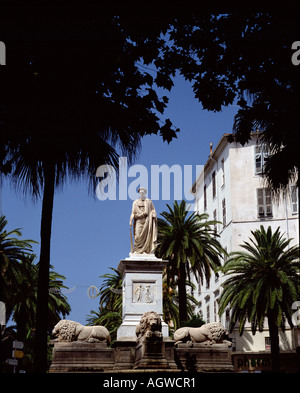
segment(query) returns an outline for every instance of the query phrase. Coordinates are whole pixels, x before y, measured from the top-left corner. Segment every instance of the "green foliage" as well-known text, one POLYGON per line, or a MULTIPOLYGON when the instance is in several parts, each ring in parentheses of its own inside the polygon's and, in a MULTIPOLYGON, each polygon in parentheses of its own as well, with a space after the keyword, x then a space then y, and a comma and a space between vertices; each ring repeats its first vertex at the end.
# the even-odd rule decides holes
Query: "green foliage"
POLYGON ((166 48, 161 58, 155 62, 161 66, 161 72, 170 73, 177 69, 192 83, 195 96, 206 110, 220 111, 224 107, 236 101, 240 108, 234 120, 233 130, 237 141, 243 144, 249 140, 251 132, 259 129, 262 133, 262 139, 271 147, 271 155, 266 168, 266 174, 269 184, 274 191, 288 186, 290 180, 295 180, 295 170, 298 166, 298 145, 293 142, 298 139, 299 119, 298 103, 300 92, 299 71, 291 62, 291 45, 297 36, 299 9, 293 12, 289 9, 260 12, 253 10, 242 10, 220 13, 206 12, 194 5, 185 12, 181 12, 170 28, 170 39, 173 44, 166 48))
POLYGON ((241 251, 232 253, 222 269, 223 273, 229 277, 223 284, 223 291, 220 300, 220 307, 219 311, 220 315, 224 312, 227 306, 233 307, 233 311, 231 319, 231 331, 234 327, 236 322, 239 322, 239 329, 242 334, 246 320, 252 323, 252 330, 254 335, 256 329, 262 330, 264 319, 268 314, 269 309, 274 310, 277 316, 277 325, 284 327, 284 316, 286 317, 291 326, 293 326, 291 316, 292 315, 291 304, 296 300, 300 290, 298 277, 299 271, 299 248, 295 246, 288 248, 291 240, 285 239, 281 233, 279 227, 273 234, 270 226, 266 231, 262 225, 259 230, 251 231, 253 238, 249 242, 245 241, 241 247, 247 251, 241 251))
POLYGON ((0 296, 2 301, 6 302, 13 295, 18 283, 18 278, 20 278, 20 262, 25 258, 25 254, 32 252, 31 243, 37 243, 32 240, 20 240, 21 233, 20 229, 16 229, 9 232, 5 229, 7 225, 7 221, 4 215, 1 215, 0 220, 0 296))
POLYGON ((98 311, 91 310, 91 314, 87 316, 88 325, 100 325, 104 326, 109 330, 111 337, 111 341, 112 343, 116 340, 118 327, 122 324, 122 276, 115 268, 110 268, 113 272, 113 274, 105 274, 99 277, 104 280, 103 281, 99 291, 99 307, 98 311))
MULTIPOLYGON (((163 276, 163 319, 169 326, 170 331, 170 335, 181 326, 180 319, 179 309, 179 305, 178 280, 168 280, 167 273, 169 269, 165 269, 163 276)), ((186 288, 190 289, 187 293, 186 310, 187 308, 187 317, 190 318, 193 316, 194 309, 197 304, 197 302, 192 293, 194 289, 194 285, 190 282, 186 280, 186 288)))
MULTIPOLYGON (((25 342, 24 352, 26 357, 22 360, 25 369, 30 370, 32 366, 33 346, 33 335, 36 317, 39 263, 36 263, 36 257, 32 252, 31 244, 36 243, 34 240, 23 240, 19 238, 22 234, 19 228, 9 232, 6 231, 7 221, 3 215, 0 218, 0 260, 1 300, 6 304, 6 320, 12 319, 15 323, 14 330, 14 338, 25 342)), ((52 266, 50 266, 49 292, 48 305, 48 334, 50 335, 55 324, 63 317, 69 314, 71 309, 66 297, 62 294, 61 289, 68 288, 63 285, 65 277, 52 270, 52 266)), ((7 334, 11 331, 7 327, 7 334)))
POLYGON ((278 327, 285 329, 286 319, 293 328, 291 304, 299 298, 300 289, 299 274, 299 246, 290 246, 291 239, 285 239, 279 228, 273 233, 270 225, 266 230, 262 225, 259 230, 251 231, 253 238, 245 242, 240 246, 246 251, 232 252, 221 271, 228 277, 222 285, 223 291, 220 297, 219 314, 222 315, 227 307, 231 308, 230 332, 238 323, 240 335, 243 333, 246 321, 250 321, 253 335, 257 330, 262 331, 266 317, 268 321, 271 341, 271 348, 274 366, 278 371, 279 367, 279 348, 278 327))
POLYGON ((182 327, 186 327, 184 326, 191 327, 200 327, 204 324, 207 323, 202 319, 202 315, 198 314, 193 314, 191 318, 187 321, 182 324, 182 327))
POLYGON ((204 276, 208 282, 211 276, 211 270, 216 271, 221 264, 221 259, 225 255, 225 251, 220 244, 212 228, 216 221, 208 221, 208 214, 203 214, 189 213, 186 203, 183 199, 179 205, 176 200, 172 208, 167 204, 168 210, 161 213, 162 219, 158 217, 158 239, 156 251, 156 255, 164 259, 170 260, 166 271, 167 282, 172 284, 178 279, 180 321, 187 321, 186 277, 190 283, 192 274, 202 285, 204 276))

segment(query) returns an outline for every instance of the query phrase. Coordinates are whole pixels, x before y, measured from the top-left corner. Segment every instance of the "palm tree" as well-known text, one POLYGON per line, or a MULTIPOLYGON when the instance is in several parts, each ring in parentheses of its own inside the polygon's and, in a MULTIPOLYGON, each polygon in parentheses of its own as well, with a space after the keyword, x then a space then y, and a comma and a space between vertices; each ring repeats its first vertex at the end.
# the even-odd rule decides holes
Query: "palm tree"
MULTIPOLYGON (((178 287, 177 280, 172 283, 172 287, 168 281, 165 270, 163 277, 163 319, 169 326, 170 330, 174 332, 174 331, 180 327, 179 304, 179 296, 177 288, 178 287)), ((188 318, 192 318, 194 311, 195 306, 197 305, 197 301, 190 292, 187 292, 187 314, 188 318)), ((191 287, 191 293, 194 289, 194 285, 190 281, 186 281, 186 287, 191 287)))
MULTIPOLYGON (((16 334, 18 339, 24 342, 24 350, 25 356, 22 362, 22 366, 29 371, 33 371, 34 330, 35 326, 37 307, 38 277, 39 263, 35 263, 36 255, 32 254, 26 256, 21 262, 19 268, 19 273, 17 279, 17 285, 13 294, 8 304, 8 308, 13 321, 16 323, 16 334)), ((68 315, 71 309, 66 297, 63 295, 62 290, 68 288, 62 284, 65 277, 54 271, 50 264, 48 308, 47 315, 49 320, 47 334, 49 337, 53 328, 58 321, 68 315)), ((47 364, 49 364, 51 354, 48 347, 47 358, 47 364)))
POLYGON ((117 308, 112 310, 99 308, 98 311, 92 310, 91 309, 91 314, 87 316, 87 319, 88 325, 98 325, 105 326, 108 330, 110 334, 111 338, 111 344, 113 344, 117 337, 117 330, 120 325, 121 325, 122 321, 122 310, 117 309, 117 308))
MULTIPOLYGON (((37 242, 30 240, 23 240, 19 238, 22 234, 19 228, 8 232, 6 229, 7 221, 3 214, 0 218, 0 278, 1 300, 6 304, 6 320, 12 319, 16 324, 16 334, 18 339, 26 342, 26 353, 32 353, 31 333, 35 325, 37 305, 38 276, 39 264, 35 263, 36 257, 32 252, 32 244, 37 242)), ((64 276, 60 275, 52 270, 50 270, 49 294, 48 305, 49 325, 48 334, 52 330, 53 326, 58 322, 62 315, 64 318, 70 311, 70 307, 65 296, 61 292, 61 288, 66 288, 63 284, 64 276)))
POLYGON ((285 318, 293 328, 291 304, 298 299, 300 287, 299 282, 299 246, 288 247, 292 239, 285 239, 279 228, 273 233, 270 226, 266 229, 261 225, 259 230, 251 231, 253 238, 248 242, 244 242, 241 246, 245 251, 233 252, 221 270, 226 276, 230 276, 223 284, 223 291, 220 298, 219 315, 223 313, 228 306, 232 308, 230 327, 231 332, 239 322, 239 331, 242 335, 247 319, 251 324, 252 333, 263 329, 265 316, 268 322, 271 344, 272 370, 277 373, 280 368, 278 327, 285 328, 285 318))
POLYGON ((202 284, 204 276, 208 282, 211 276, 211 270, 216 270, 221 264, 220 260, 225 253, 225 251, 220 244, 211 226, 215 225, 215 221, 207 221, 209 215, 205 214, 199 215, 195 212, 190 215, 187 209, 186 203, 183 199, 179 205, 176 200, 172 209, 168 204, 169 212, 164 212, 160 214, 164 219, 158 218, 158 242, 156 250, 156 255, 164 259, 168 259, 167 276, 171 282, 178 278, 179 305, 180 321, 181 323, 187 320, 187 302, 186 279, 190 281, 191 273, 195 276, 196 280, 202 284))
POLYGON ((19 228, 8 232, 6 229, 7 221, 4 215, 0 215, 0 298, 6 305, 6 319, 8 320, 10 315, 9 308, 10 299, 15 293, 18 288, 18 280, 21 274, 20 268, 20 264, 32 250, 32 244, 37 242, 30 240, 23 240, 18 238, 23 235, 22 234, 19 228))
POLYGON ((120 310, 122 315, 122 274, 118 270, 114 268, 110 268, 115 274, 105 274, 99 277, 100 278, 104 279, 101 286, 99 291, 100 301, 100 308, 103 309, 105 308, 111 310, 120 310))
POLYGON ((99 277, 104 279, 99 291, 99 307, 98 311, 92 310, 90 314, 87 319, 89 325, 101 325, 107 327, 110 333, 111 337, 111 341, 114 342, 117 336, 117 328, 121 325, 122 321, 122 276, 115 268, 110 268, 115 274, 105 274, 99 277))
MULTIPOLYGON (((20 239, 21 233, 20 229, 15 229, 11 231, 6 231, 7 221, 4 215, 0 215, 0 220, 0 301, 4 302, 6 309, 6 322, 8 321, 10 314, 9 304, 12 297, 18 287, 18 278, 20 275, 20 271, 19 266, 25 254, 32 251, 31 243, 36 243, 32 240, 24 240, 20 239)), ((1 354, 2 338, 2 327, 0 330, 0 352, 1 354)))
MULTIPOLYGON (((22 341, 28 339, 35 326, 37 307, 37 301, 38 279, 39 264, 35 263, 36 255, 32 254, 24 257, 19 266, 19 272, 17 279, 17 285, 14 292, 8 304, 8 308, 13 320, 16 322, 18 338, 22 341)), ((50 334, 56 323, 70 313, 71 308, 61 290, 68 288, 62 284, 65 277, 54 271, 52 266, 50 266, 49 283, 48 312, 49 325, 48 328, 48 334, 50 334)))
MULTIPOLYGON (((104 129, 95 124, 96 118, 87 120, 86 128, 81 128, 79 124, 74 126, 71 134, 68 128, 55 131, 55 124, 50 123, 41 130, 39 124, 29 121, 29 123, 24 122, 22 132, 18 132, 18 128, 14 128, 14 123, 10 125, 10 130, 13 135, 12 142, 8 144, 6 162, 11 162, 11 171, 10 176, 17 186, 22 187, 24 191, 28 192, 36 198, 42 194, 42 207, 39 276, 36 330, 36 338, 35 359, 36 371, 42 372, 46 371, 47 338, 48 322, 47 310, 49 287, 50 250, 53 205, 55 187, 62 186, 69 178, 77 180, 85 176, 90 179, 91 189, 95 189, 97 180, 96 175, 97 168, 103 164, 111 165, 116 168, 118 167, 118 157, 117 148, 124 154, 129 155, 129 160, 132 160, 140 145, 141 134, 127 128, 115 130, 109 127, 104 129)), ((61 108, 56 109, 60 112, 61 108)))

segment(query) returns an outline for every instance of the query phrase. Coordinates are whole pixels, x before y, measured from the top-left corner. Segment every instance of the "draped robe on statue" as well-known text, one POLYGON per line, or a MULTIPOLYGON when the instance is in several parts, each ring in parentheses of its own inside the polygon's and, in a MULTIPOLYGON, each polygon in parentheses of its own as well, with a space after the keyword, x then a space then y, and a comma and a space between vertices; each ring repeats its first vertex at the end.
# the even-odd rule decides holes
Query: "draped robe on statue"
POLYGON ((139 254, 144 253, 149 254, 154 253, 155 248, 157 240, 157 219, 155 209, 153 203, 149 198, 143 199, 134 200, 132 208, 132 213, 134 217, 134 224, 133 228, 134 238, 134 252, 139 254), (149 214, 144 218, 144 213, 149 214))

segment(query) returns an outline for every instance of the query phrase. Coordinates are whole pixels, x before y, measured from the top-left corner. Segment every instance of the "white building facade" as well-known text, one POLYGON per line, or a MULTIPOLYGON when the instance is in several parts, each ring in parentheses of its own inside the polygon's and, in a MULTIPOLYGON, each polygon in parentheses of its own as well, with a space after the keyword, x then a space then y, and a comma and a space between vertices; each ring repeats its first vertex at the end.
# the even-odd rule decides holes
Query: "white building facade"
MULTIPOLYGON (((293 239, 291 245, 299 244, 299 205, 297 188, 291 184, 289 193, 278 202, 273 201, 270 191, 266 186, 263 174, 263 167, 268 158, 268 151, 259 140, 259 133, 253 133, 249 142, 243 146, 235 142, 230 143, 228 139, 231 134, 224 134, 215 149, 211 153, 202 171, 194 184, 193 189, 195 196, 196 208, 199 213, 209 213, 209 218, 222 222, 213 228, 220 235, 219 240, 228 253, 241 250, 240 245, 251 237, 251 231, 257 229, 262 225, 266 228, 270 225, 274 231, 279 227, 286 237, 293 239)), ((224 277, 212 274, 210 282, 204 282, 202 286, 196 283, 195 298, 199 301, 195 312, 200 313, 206 322, 220 321, 227 328, 231 310, 227 310, 220 318, 218 314, 218 299, 221 294, 224 277)), ((233 350, 239 352, 261 352, 270 350, 269 332, 267 328, 262 332, 258 332, 253 336, 249 325, 245 327, 244 334, 240 337, 238 331, 234 331, 231 335, 233 342, 233 350)), ((285 333, 280 332, 280 350, 293 351, 297 345, 295 341, 294 332, 288 327, 285 333)))

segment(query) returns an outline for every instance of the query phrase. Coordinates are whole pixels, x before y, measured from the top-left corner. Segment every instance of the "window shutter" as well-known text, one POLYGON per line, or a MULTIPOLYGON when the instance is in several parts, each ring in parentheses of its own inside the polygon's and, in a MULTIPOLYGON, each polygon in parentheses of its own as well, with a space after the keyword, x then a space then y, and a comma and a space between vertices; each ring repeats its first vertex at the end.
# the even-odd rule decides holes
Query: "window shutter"
POLYGON ((269 148, 267 145, 263 144, 261 145, 257 145, 255 148, 255 174, 263 174, 266 163, 267 164, 270 154, 269 148))
POLYGON ((297 191, 298 191, 296 186, 292 186, 291 189, 291 195, 292 209, 292 213, 294 214, 298 213, 298 198, 297 191))
POLYGON ((257 189, 257 198, 258 216, 261 217, 268 216, 272 216, 272 205, 271 190, 269 189, 268 189, 261 188, 257 189))
POLYGON ((259 188, 258 190, 257 188, 257 200, 258 212, 258 216, 264 216, 265 214, 264 206, 263 189, 259 188))
POLYGON ((213 200, 216 196, 216 175, 215 170, 212 174, 212 194, 213 200))
POLYGON ((261 153, 257 153, 256 155, 255 153, 255 172, 256 174, 260 174, 262 171, 262 158, 261 153))
POLYGON ((265 198, 266 214, 267 216, 271 216, 272 214, 272 206, 271 197, 271 193, 270 189, 264 189, 265 193, 265 198))
MULTIPOLYGON (((217 214, 216 209, 214 209, 213 214, 213 220, 216 221, 217 219, 217 214)), ((214 232, 216 235, 217 231, 217 225, 215 222, 214 227, 214 232)))
POLYGON ((222 204, 223 220, 223 227, 227 226, 226 225, 226 204, 225 199, 222 200, 222 204))

